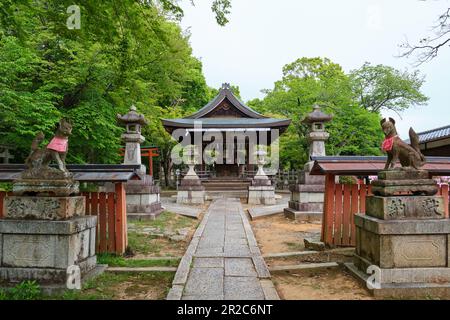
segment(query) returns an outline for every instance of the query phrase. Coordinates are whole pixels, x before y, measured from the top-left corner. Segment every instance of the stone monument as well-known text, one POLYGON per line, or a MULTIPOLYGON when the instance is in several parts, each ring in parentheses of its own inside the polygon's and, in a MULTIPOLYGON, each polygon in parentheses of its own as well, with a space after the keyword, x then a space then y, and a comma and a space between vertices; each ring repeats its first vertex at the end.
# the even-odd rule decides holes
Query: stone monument
POLYGON ((450 219, 445 217, 444 198, 437 195, 438 187, 435 181, 430 178, 427 170, 417 169, 413 159, 422 159, 420 165, 425 164, 425 159, 421 153, 413 133, 410 129, 411 145, 408 145, 399 139, 389 146, 387 152, 392 151, 394 155, 403 154, 399 149, 409 149, 409 154, 387 160, 387 169, 378 173, 378 180, 372 181, 372 196, 366 196, 366 214, 355 214, 356 236, 356 250, 354 262, 346 265, 355 275, 366 282, 373 293, 380 296, 401 297, 450 296, 450 219), (393 168, 398 159, 402 164, 402 168, 393 168), (369 278, 368 271, 373 275, 369 278))
POLYGON ((145 138, 141 134, 141 127, 147 125, 148 123, 143 115, 138 113, 135 106, 131 106, 129 112, 124 115, 116 115, 120 124, 126 127, 126 131, 121 137, 125 144, 124 164, 131 164, 140 166, 138 173, 140 180, 131 180, 126 183, 125 187, 126 191, 127 211, 127 217, 133 219, 153 219, 160 214, 163 210, 160 199, 160 187, 153 184, 153 177, 146 174, 146 167, 141 162, 141 149, 140 144, 144 142, 145 138))
POLYGON ((271 181, 268 177, 264 171, 265 157, 267 153, 262 150, 258 150, 256 153, 258 164, 258 170, 251 182, 251 184, 248 188, 248 204, 257 204, 272 205, 276 203, 275 196, 275 187, 271 183, 271 181))
POLYGON ((64 288, 66 284, 68 269, 79 267, 82 278, 95 272, 102 268, 97 267, 95 249, 97 216, 85 216, 85 198, 79 195, 79 183, 73 179, 72 174, 66 169, 65 159, 68 149, 68 138, 71 133, 72 125, 67 121, 63 119, 59 123, 56 135, 45 148, 38 147, 44 138, 43 132, 37 135, 32 144, 31 152, 26 161, 26 170, 22 172, 21 176, 13 182, 13 195, 4 198, 4 218, 0 220, 0 280, 9 283, 19 282, 25 280, 35 280, 45 288, 64 288), (57 164, 57 168, 48 166, 53 159, 57 164))
MULTIPOLYGON (((321 221, 323 213, 323 209, 325 186, 325 178, 322 176, 311 176, 309 173, 313 164, 313 160, 305 164, 304 169, 299 174, 297 184, 290 186, 291 198, 289 202, 289 207, 284 209, 284 213, 287 218, 303 221, 321 221)), ((315 105, 312 112, 308 114, 302 122, 309 125, 308 141, 309 145, 309 157, 316 156, 326 156, 325 141, 329 138, 329 134, 325 130, 325 123, 331 121, 332 116, 324 113, 318 105, 315 105)))
POLYGON ((203 204, 205 200, 205 188, 202 184, 200 179, 195 171, 195 166, 196 160, 198 156, 198 149, 193 145, 189 145, 184 150, 184 161, 188 166, 188 171, 181 181, 177 193, 177 203, 182 204, 203 204))

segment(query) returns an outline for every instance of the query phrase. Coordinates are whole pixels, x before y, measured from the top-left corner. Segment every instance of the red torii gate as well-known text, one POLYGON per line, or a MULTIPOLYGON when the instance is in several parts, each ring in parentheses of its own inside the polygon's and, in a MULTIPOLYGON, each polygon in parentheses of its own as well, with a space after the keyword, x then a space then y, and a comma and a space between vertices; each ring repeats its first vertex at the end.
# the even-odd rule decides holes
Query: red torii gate
MULTIPOLYGON (((145 146, 141 147, 141 157, 148 157, 149 171, 148 175, 153 176, 153 157, 156 157, 160 155, 156 152, 158 152, 158 148, 153 146, 145 146)), ((123 148, 120 148, 120 156, 124 156, 124 152, 125 148, 121 147, 123 148)))

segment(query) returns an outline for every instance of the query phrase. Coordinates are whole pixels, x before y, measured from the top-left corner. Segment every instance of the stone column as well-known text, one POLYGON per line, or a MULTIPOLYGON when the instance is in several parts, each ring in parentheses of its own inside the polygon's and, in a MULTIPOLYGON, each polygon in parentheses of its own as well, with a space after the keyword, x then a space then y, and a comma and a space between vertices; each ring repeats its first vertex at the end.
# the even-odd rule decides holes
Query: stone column
MULTIPOLYGON (((310 161, 304 165, 304 170, 299 173, 297 184, 290 186, 291 196, 289 203, 289 207, 284 209, 285 216, 291 219, 303 221, 321 221, 323 213, 323 207, 325 187, 325 177, 321 176, 311 176, 309 173, 314 162, 310 161)), ((329 133, 325 132, 325 124, 331 120, 332 116, 323 113, 318 105, 315 105, 313 112, 307 115, 303 122, 309 125, 310 130, 307 136, 309 147, 309 156, 324 156, 326 155, 325 142, 329 137, 329 133)))
POLYGON ((141 169, 137 170, 141 180, 132 180, 126 183, 125 187, 127 203, 127 217, 130 219, 153 219, 160 214, 163 210, 160 200, 160 188, 153 183, 153 177, 146 174, 146 167, 141 162, 141 144, 146 140, 141 134, 141 126, 145 126, 148 124, 143 114, 137 113, 135 106, 131 106, 129 112, 124 115, 117 115, 118 122, 126 127, 126 132, 122 134, 121 138, 125 145, 124 164, 139 165, 141 169))
POLYGON ((374 282, 370 289, 376 296, 407 297, 443 296, 448 298, 450 291, 450 219, 445 218, 444 200, 442 196, 437 196, 438 187, 425 170, 390 170, 379 172, 377 181, 372 182, 372 190, 375 195, 366 197, 366 213, 355 215, 356 235, 356 250, 354 262, 346 265, 357 277, 366 281, 369 275, 365 272, 371 267, 371 274, 375 272, 374 282), (413 193, 408 195, 404 193, 413 193))

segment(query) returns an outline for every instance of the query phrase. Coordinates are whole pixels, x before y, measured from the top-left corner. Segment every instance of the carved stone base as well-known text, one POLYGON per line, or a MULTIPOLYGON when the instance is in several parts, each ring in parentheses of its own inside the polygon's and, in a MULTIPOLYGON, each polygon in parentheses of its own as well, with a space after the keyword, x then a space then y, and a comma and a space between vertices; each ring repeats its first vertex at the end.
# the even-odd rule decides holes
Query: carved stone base
POLYGON ((380 171, 378 174, 378 180, 372 181, 372 191, 374 195, 386 196, 390 196, 402 193, 411 193, 415 195, 426 195, 430 196, 435 195, 438 191, 438 187, 433 179, 429 179, 429 173, 425 170, 408 170, 396 169, 394 170, 390 170, 380 171))
POLYGON ((407 268, 403 269, 380 269, 380 278, 382 282, 376 287, 367 288, 367 281, 370 275, 356 267, 354 263, 344 263, 345 267, 361 282, 361 285, 365 287, 376 297, 403 299, 408 298, 420 299, 439 298, 447 299, 450 295, 450 279, 449 268, 417 268, 411 269, 407 268))
POLYGON ((75 218, 64 221, 20 220, 0 220, 0 280, 8 282, 19 282, 25 280, 35 280, 41 284, 64 284, 66 280, 66 271, 69 266, 76 265, 80 267, 82 276, 96 267, 95 242, 97 216, 92 216, 75 218))
POLYGON ((445 215, 444 200, 441 196, 394 196, 390 197, 370 196, 366 196, 366 215, 385 220, 424 219, 444 219, 445 215))
POLYGON ((354 217, 356 229, 356 255, 381 268, 402 268, 425 267, 449 267, 449 258, 450 249, 448 241, 450 238, 450 219, 411 220, 383 220, 368 216, 359 214, 354 217))
POLYGON ((274 186, 249 186, 248 189, 248 204, 258 204, 271 205, 276 204, 275 195, 275 190, 274 186))
POLYGON ((65 179, 57 179, 53 180, 37 179, 18 179, 14 181, 13 186, 13 193, 16 195, 43 195, 66 196, 75 195, 79 194, 79 182, 76 181, 69 178, 65 179))
POLYGON ((4 200, 4 206, 3 210, 5 219, 15 219, 66 220, 75 217, 85 216, 85 197, 81 196, 63 197, 28 196, 7 196, 4 200))
POLYGON ((193 188, 185 190, 178 190, 177 195, 177 203, 180 204, 204 204, 205 198, 205 191, 203 186, 203 189, 195 190, 195 188, 193 188))
POLYGON ((126 191, 127 205, 127 217, 131 219, 155 219, 163 210, 160 199, 160 188, 154 185, 151 177, 147 175, 143 175, 141 180, 132 180, 128 182, 125 187, 126 191))

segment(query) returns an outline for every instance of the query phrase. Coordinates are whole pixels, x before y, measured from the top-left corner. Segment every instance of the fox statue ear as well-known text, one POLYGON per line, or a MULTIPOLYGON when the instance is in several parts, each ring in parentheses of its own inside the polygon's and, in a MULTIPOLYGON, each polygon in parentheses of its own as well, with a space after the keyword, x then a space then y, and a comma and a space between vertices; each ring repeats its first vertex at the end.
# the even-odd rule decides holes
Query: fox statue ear
POLYGON ((393 118, 389 118, 390 122, 392 122, 395 126, 395 120, 393 118))
POLYGON ((384 117, 380 122, 381 126, 382 125, 386 122, 386 120, 384 117))

